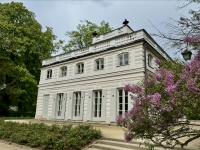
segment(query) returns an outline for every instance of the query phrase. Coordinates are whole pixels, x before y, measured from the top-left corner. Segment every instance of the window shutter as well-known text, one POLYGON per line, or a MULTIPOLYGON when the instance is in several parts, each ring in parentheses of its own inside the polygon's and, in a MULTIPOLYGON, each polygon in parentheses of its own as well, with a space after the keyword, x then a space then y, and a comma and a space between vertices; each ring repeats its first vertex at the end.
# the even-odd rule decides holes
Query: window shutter
POLYGON ((111 97, 110 112, 110 122, 116 122, 117 112, 117 90, 118 89, 114 88, 112 89, 111 90, 111 97))
POLYGON ((61 119, 64 119, 65 117, 66 103, 66 93, 64 93, 63 96, 62 106, 61 119))
POLYGON ((94 70, 97 70, 97 60, 94 61, 95 65, 94 68, 95 66, 94 70))
POLYGON ((87 108, 87 121, 91 121, 92 117, 92 111, 93 113, 92 108, 93 95, 93 91, 89 91, 88 93, 88 97, 87 108))
POLYGON ((102 113, 101 117, 101 121, 105 121, 106 119, 106 100, 107 94, 106 93, 106 89, 103 89, 102 92, 102 112, 100 113, 102 113))
POLYGON ((56 107, 56 100, 57 94, 54 94, 53 98, 52 111, 52 119, 55 119, 55 115, 56 107))
POLYGON ((84 102, 85 92, 83 91, 81 91, 81 101, 80 114, 80 120, 83 120, 83 116, 84 102))
POLYGON ((133 106, 132 102, 133 102, 131 99, 131 95, 130 97, 131 93, 132 92, 128 92, 128 110, 132 110, 131 109, 133 106))
POLYGON ((68 107, 67 119, 70 120, 72 119, 73 103, 73 92, 70 92, 69 94, 68 107))

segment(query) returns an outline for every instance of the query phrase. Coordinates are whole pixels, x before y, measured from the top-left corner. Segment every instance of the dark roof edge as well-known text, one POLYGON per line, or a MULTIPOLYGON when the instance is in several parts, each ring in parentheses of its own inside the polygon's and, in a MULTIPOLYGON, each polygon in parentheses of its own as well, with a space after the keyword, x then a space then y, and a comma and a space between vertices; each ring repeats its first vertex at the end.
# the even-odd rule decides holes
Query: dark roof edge
MULTIPOLYGON (((145 29, 140 29, 142 30, 146 33, 153 42, 155 42, 162 51, 162 52, 166 54, 168 58, 169 57, 173 62, 173 60, 165 51, 157 42, 153 39, 145 29)), ((136 30, 139 31, 141 30, 136 30)))

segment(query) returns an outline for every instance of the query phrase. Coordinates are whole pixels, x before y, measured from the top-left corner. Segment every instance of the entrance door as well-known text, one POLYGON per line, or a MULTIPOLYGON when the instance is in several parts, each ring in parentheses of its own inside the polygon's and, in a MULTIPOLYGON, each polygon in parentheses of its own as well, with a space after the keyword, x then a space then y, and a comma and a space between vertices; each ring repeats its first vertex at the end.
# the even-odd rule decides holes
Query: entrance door
POLYGON ((48 107, 49 99, 49 95, 44 95, 43 102, 42 116, 42 118, 43 118, 47 119, 48 115, 48 107))
POLYGON ((93 120, 96 121, 100 121, 101 120, 102 112, 102 91, 94 91, 94 95, 93 106, 93 120))
POLYGON ((128 111, 128 92, 126 92, 122 89, 118 89, 118 97, 117 95, 118 99, 118 115, 122 115, 126 112, 128 111))
POLYGON ((59 94, 57 95, 56 108, 56 119, 62 119, 62 114, 63 108, 62 104, 63 106, 63 94, 59 94))

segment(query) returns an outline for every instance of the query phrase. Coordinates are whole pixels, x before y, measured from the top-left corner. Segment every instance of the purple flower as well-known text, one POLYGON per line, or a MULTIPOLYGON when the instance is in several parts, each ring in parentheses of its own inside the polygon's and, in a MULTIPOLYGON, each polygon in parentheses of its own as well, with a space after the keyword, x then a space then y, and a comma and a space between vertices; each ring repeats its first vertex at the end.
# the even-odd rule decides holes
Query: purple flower
POLYGON ((151 102, 155 105, 159 105, 160 103, 161 95, 158 93, 153 94, 155 95, 151 95, 151 102))
POLYGON ((116 119, 116 123, 119 125, 123 124, 124 120, 125 119, 121 116, 118 116, 116 119))
POLYGON ((131 134, 127 133, 126 135, 125 133, 125 138, 126 142, 132 141, 131 140, 131 134))
POLYGON ((170 94, 174 93, 176 89, 176 85, 169 85, 165 90, 166 92, 170 94))
POLYGON ((171 103, 175 105, 176 103, 177 105, 177 100, 175 98, 171 98, 171 103))
POLYGON ((197 87, 195 82, 194 79, 190 78, 187 82, 187 86, 188 90, 192 92, 194 94, 198 94, 199 88, 197 87))
POLYGON ((142 92, 142 88, 140 86, 136 85, 132 85, 128 84, 129 85, 125 85, 124 90, 124 91, 129 92, 138 93, 136 94, 141 94, 142 92))
POLYGON ((188 36, 183 39, 185 40, 183 41, 192 43, 195 42, 199 42, 200 39, 197 37, 190 37, 188 36))
POLYGON ((160 65, 160 61, 161 63, 160 59, 156 58, 154 62, 158 65, 160 65))

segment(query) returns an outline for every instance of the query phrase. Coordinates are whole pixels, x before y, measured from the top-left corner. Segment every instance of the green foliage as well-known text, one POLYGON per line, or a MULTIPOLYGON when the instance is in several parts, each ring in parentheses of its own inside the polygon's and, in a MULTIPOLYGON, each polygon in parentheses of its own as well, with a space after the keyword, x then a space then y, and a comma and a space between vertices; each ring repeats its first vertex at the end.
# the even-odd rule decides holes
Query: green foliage
MULTIPOLYGON (((6 116, 10 115, 9 106, 17 106, 20 111, 16 113, 20 116, 21 115, 29 115, 34 116, 35 109, 37 96, 37 84, 39 83, 40 73, 40 69, 42 60, 51 56, 51 53, 55 52, 57 47, 53 42, 56 38, 52 31, 52 28, 46 26, 46 31, 42 31, 42 26, 35 19, 35 14, 27 9, 22 3, 16 2, 12 2, 10 3, 0 3, 0 60, 1 64, 0 69, 0 86, 5 82, 7 86, 5 90, 0 90, 0 116, 6 116), (32 113, 27 114, 28 110, 32 113)), ((13 114, 13 112, 10 113, 13 114)))
POLYGON ((85 47, 89 47, 92 43, 92 39, 94 31, 96 31, 98 34, 99 35, 103 34, 112 30, 112 29, 108 23, 104 21, 101 22, 99 26, 94 23, 91 22, 87 20, 82 21, 82 20, 79 21, 83 24, 78 24, 77 29, 76 31, 67 31, 66 34, 70 39, 67 45, 66 44, 63 48, 64 51, 70 51, 80 49, 85 47))
POLYGON ((4 122, 1 118, 0 121, 0 139, 7 140, 20 144, 26 145, 32 147, 39 147, 43 149, 54 150, 64 150, 68 149, 73 150, 79 150, 83 147, 90 143, 91 143, 92 140, 101 138, 102 134, 100 130, 92 129, 94 128, 90 125, 80 125, 76 127, 72 127, 72 125, 64 125, 61 127, 56 125, 48 126, 44 124, 21 124, 13 122, 4 122))

